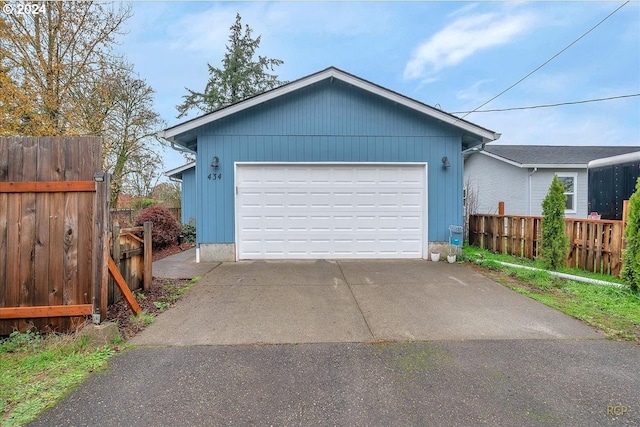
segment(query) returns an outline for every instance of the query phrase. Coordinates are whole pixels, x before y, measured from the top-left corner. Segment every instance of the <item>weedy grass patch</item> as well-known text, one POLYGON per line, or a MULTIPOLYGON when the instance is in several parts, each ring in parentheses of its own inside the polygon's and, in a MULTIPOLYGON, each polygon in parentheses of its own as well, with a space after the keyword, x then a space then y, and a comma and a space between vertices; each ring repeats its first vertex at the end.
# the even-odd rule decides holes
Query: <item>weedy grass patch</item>
POLYGON ((52 334, 45 336, 30 331, 25 333, 15 332, 0 342, 0 410, 2 416, 2 426, 22 426, 34 420, 40 413, 54 404, 76 387, 92 372, 104 368, 108 359, 116 353, 112 346, 92 347, 87 337, 79 337, 71 335, 58 335, 52 334))
MULTIPOLYGON (((463 259, 467 262, 480 266, 486 275, 517 292, 526 295, 560 311, 579 319, 603 331, 608 337, 640 342, 640 296, 625 287, 606 286, 580 282, 556 277, 545 271, 535 271, 504 266, 497 261, 542 268, 544 267, 534 261, 522 259, 501 254, 496 254, 474 247, 465 247, 463 259)), ((572 269, 561 269, 560 272, 618 284, 623 282, 616 277, 572 269)))

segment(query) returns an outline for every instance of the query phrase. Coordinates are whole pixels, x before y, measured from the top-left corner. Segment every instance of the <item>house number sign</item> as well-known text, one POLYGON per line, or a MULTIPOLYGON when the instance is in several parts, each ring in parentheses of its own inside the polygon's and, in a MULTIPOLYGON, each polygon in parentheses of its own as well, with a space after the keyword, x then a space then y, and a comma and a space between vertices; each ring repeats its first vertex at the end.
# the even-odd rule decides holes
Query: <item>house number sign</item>
POLYGON ((222 176, 222 174, 220 173, 211 173, 208 175, 208 179, 211 180, 221 180, 222 176))

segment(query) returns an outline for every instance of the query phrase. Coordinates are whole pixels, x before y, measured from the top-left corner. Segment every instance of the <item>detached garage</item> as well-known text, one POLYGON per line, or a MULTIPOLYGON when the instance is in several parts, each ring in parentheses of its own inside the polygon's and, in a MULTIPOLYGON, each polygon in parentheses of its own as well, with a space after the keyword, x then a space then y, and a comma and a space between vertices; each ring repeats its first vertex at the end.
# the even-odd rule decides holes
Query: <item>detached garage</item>
POLYGON ((249 99, 164 130, 160 135, 179 149, 193 151, 196 156, 195 169, 189 164, 190 180, 183 180, 183 208, 195 213, 197 232, 197 252, 199 260, 392 258, 427 258, 430 250, 447 242, 449 224, 462 224, 462 151, 498 139, 498 134, 332 67, 249 99))

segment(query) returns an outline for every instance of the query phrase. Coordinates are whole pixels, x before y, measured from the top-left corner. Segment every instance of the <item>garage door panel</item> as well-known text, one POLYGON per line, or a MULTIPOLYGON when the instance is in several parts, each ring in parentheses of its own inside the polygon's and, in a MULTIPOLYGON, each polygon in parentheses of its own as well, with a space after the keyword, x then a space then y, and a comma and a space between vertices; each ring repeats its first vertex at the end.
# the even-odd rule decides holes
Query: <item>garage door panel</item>
POLYGON ((426 198, 426 177, 424 165, 366 165, 312 164, 298 165, 266 164, 240 164, 237 168, 236 180, 237 188, 237 247, 239 259, 299 258, 423 258, 424 235, 426 221, 424 205, 426 198))

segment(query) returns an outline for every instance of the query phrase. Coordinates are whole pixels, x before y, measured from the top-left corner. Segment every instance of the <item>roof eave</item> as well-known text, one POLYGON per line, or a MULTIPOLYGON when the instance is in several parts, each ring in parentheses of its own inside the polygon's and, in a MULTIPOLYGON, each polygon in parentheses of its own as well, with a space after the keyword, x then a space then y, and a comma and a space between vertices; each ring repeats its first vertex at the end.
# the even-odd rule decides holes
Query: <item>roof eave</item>
POLYGON ((197 162, 193 161, 185 164, 176 168, 169 170, 165 172, 164 173, 165 176, 170 177, 181 173, 194 167, 195 167, 196 163, 197 162))
POLYGON ((561 164, 563 163, 555 164, 530 164, 520 163, 516 161, 491 153, 487 151, 477 151, 484 155, 495 159, 519 168, 527 168, 534 169, 532 168, 547 169, 587 169, 587 164, 577 164, 573 163, 561 164))
POLYGON ((502 134, 481 127, 392 91, 332 67, 255 96, 248 99, 177 125, 159 132, 158 136, 172 143, 183 145, 176 140, 176 136, 236 113, 263 103, 324 80, 332 78, 336 78, 342 81, 412 109, 442 122, 461 129, 466 132, 478 137, 478 145, 497 140, 502 134))
POLYGON ((548 169, 552 168, 559 169, 586 169, 588 164, 522 164, 521 167, 524 168, 543 168, 548 169))

